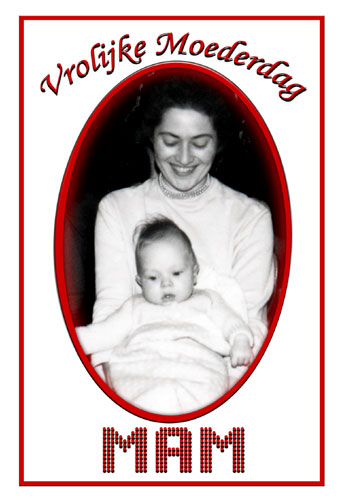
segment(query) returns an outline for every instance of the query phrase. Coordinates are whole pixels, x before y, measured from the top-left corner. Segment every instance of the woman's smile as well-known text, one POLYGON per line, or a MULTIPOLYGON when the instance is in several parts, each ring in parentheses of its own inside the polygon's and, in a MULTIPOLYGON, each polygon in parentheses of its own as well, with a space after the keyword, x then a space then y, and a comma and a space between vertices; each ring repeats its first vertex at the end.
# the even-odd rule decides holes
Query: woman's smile
POLYGON ((176 175, 183 176, 191 175, 194 171, 196 167, 197 166, 189 166, 191 167, 179 165, 173 164, 170 163, 170 165, 176 175))
POLYGON ((178 191, 188 191, 202 186, 205 182, 217 151, 217 136, 210 118, 206 114, 192 109, 170 108, 164 112, 161 123, 155 129, 153 141, 155 160, 162 174, 167 185, 171 188, 178 191))

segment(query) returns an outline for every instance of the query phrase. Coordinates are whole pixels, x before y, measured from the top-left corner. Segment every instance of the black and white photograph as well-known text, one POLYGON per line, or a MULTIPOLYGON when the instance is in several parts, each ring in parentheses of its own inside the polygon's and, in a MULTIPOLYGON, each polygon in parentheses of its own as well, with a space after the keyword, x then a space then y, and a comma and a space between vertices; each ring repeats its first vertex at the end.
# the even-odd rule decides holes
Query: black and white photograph
POLYGON ((91 118, 85 134, 81 134, 76 159, 71 158, 65 217, 63 244, 64 272, 68 302, 80 344, 98 373, 119 396, 139 408, 156 413, 177 415, 199 410, 223 397, 241 378, 253 362, 264 342, 283 298, 289 269, 290 245, 290 210, 284 174, 274 142, 261 117, 241 91, 225 78, 199 65, 174 63, 154 66, 133 75, 132 81, 123 82, 107 96, 91 118))

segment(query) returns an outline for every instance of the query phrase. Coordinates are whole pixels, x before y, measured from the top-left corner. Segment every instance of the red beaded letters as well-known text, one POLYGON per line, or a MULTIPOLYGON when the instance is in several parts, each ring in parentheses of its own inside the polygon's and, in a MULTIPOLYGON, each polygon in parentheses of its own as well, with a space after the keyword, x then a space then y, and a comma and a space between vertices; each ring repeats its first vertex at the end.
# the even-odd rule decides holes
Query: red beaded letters
POLYGON ((156 432, 156 473, 167 473, 167 456, 176 456, 180 458, 180 472, 188 473, 192 472, 192 433, 186 428, 171 428, 161 427, 159 431, 156 432), (168 443, 167 436, 179 436, 180 440, 180 446, 175 448, 168 447, 168 443))
MULTIPOLYGON (((177 427, 162 427, 156 432, 155 467, 156 473, 168 473, 168 457, 179 457, 179 468, 181 473, 192 473, 192 434, 187 428, 177 427), (168 441, 168 437, 179 437, 179 447, 170 447, 168 441)), ((243 427, 236 427, 222 438, 213 431, 211 427, 202 427, 200 430, 200 473, 212 473, 212 453, 213 445, 223 453, 225 449, 232 445, 232 465, 233 473, 245 473, 245 432, 243 427)), ((119 446, 125 452, 135 444, 135 473, 147 473, 147 428, 137 427, 125 439, 112 427, 103 427, 103 472, 107 473, 111 473, 115 472, 115 446, 119 446)))
POLYGON ((218 434, 210 428, 202 427, 200 431, 200 469, 201 473, 212 473, 212 445, 214 444, 223 453, 225 449, 229 445, 233 444, 233 473, 243 473, 245 470, 245 453, 244 432, 244 428, 234 427, 232 432, 231 430, 222 440, 218 434))
POLYGON ((147 473, 147 429, 144 427, 137 428, 125 439, 112 427, 103 427, 103 472, 109 472, 113 473, 115 470, 115 445, 118 445, 125 453, 134 443, 135 447, 135 472, 140 473, 147 473))

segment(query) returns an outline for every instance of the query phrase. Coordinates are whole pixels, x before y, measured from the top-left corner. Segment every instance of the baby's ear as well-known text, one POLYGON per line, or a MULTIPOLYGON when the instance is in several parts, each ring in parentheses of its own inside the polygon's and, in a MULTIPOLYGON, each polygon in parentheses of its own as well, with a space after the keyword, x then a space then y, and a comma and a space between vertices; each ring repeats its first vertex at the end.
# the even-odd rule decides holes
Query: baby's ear
POLYGON ((136 275, 136 279, 135 277, 137 283, 141 288, 142 284, 141 286, 141 280, 139 276, 140 275, 136 275))

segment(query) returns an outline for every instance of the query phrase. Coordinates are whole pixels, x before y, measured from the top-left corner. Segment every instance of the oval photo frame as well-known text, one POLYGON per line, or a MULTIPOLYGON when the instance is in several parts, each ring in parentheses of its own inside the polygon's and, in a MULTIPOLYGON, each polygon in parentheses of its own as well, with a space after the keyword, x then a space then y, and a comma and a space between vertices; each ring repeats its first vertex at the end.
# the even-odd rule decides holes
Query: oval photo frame
POLYGON ((92 113, 81 132, 70 157, 61 186, 56 213, 54 249, 56 278, 61 307, 70 337, 79 356, 90 375, 109 398, 131 413, 147 420, 172 423, 190 420, 209 413, 229 399, 248 379, 261 359, 272 337, 280 315, 288 281, 291 251, 291 215, 287 184, 279 155, 271 134, 257 109, 240 89, 224 76, 209 68, 197 64, 180 62, 169 62, 147 67, 131 75, 113 88, 92 113), (83 351, 76 334, 75 326, 90 323, 94 296, 94 264, 93 231, 97 206, 101 198, 109 192, 147 179, 150 173, 148 155, 136 146, 137 150, 126 157, 126 152, 131 150, 134 137, 130 137, 128 142, 124 142, 123 134, 129 133, 133 124, 133 112, 138 106, 138 94, 143 86, 153 85, 168 75, 197 74, 224 96, 237 124, 242 127, 238 131, 234 153, 228 153, 239 163, 236 168, 223 170, 222 174, 230 177, 223 180, 216 176, 231 187, 263 200, 269 205, 272 214, 275 240, 275 251, 277 262, 277 276, 274 291, 268 305, 268 318, 269 330, 264 342, 251 365, 237 383, 221 397, 207 406, 194 412, 177 415, 164 415, 145 411, 127 402, 108 387, 92 366, 88 358, 83 351), (128 167, 138 159, 138 169, 128 167), (119 176, 112 165, 118 165, 119 176), (252 158, 252 165, 248 165, 247 158, 252 158), (242 187, 245 178, 248 184, 242 187))

